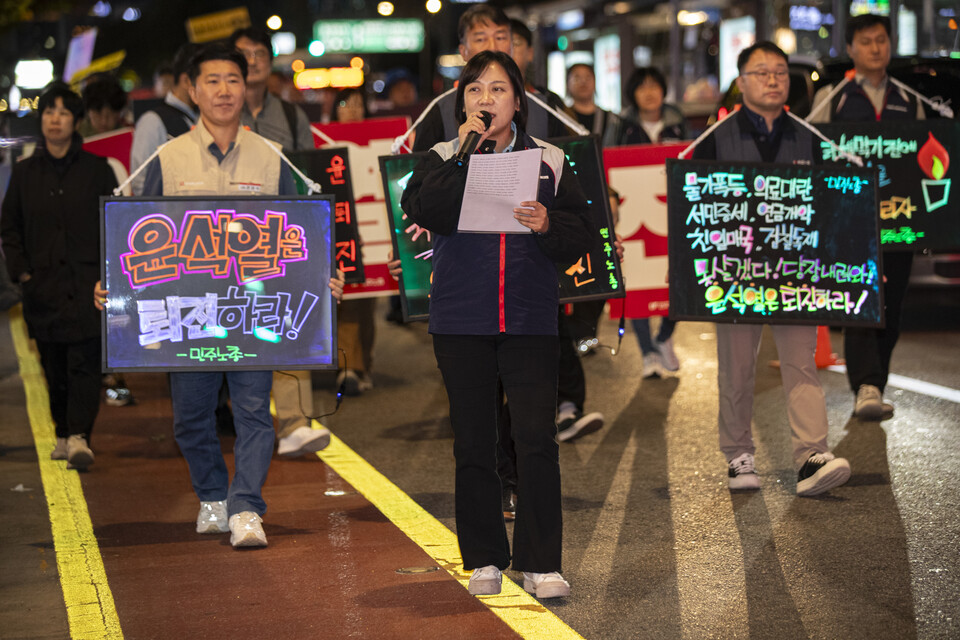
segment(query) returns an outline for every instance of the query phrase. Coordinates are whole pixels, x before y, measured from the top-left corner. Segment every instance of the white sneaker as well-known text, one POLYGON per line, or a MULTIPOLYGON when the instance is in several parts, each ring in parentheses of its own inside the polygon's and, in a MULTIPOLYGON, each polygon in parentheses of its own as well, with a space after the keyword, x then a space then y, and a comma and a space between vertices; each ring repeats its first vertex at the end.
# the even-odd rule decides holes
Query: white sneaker
POLYGON ((66 460, 68 457, 67 438, 58 438, 56 440, 56 444, 49 457, 54 460, 66 460))
POLYGON ((71 435, 67 440, 67 452, 68 468, 74 469, 85 470, 94 460, 94 455, 87 443, 86 437, 82 435, 71 435))
POLYGON ((562 442, 569 441, 579 437, 599 430, 604 425, 604 417, 602 413, 598 412, 592 412, 585 415, 576 414, 558 423, 557 441, 562 442))
POLYGON ((501 593, 502 575, 499 569, 493 565, 489 565, 473 570, 468 586, 468 590, 471 595, 495 595, 501 593))
POLYGON ((729 489, 734 491, 739 490, 756 490, 760 488, 759 479, 755 471, 754 456, 749 453, 744 453, 733 460, 729 461, 728 466, 729 489))
POLYGON ((843 458, 837 458, 830 451, 811 455, 798 472, 797 496, 809 496, 818 495, 847 482, 851 474, 851 469, 848 461, 843 458))
POLYGON ((662 364, 660 355, 656 353, 651 353, 643 356, 643 364, 642 377, 645 378, 660 377, 663 365, 662 364))
POLYGON ((279 456, 291 458, 320 451, 329 445, 332 433, 325 427, 314 429, 308 426, 303 426, 296 429, 289 435, 279 439, 277 452, 279 456))
POLYGON ((523 589, 541 599, 546 598, 565 597, 570 594, 570 584, 557 572, 541 573, 523 572, 524 582, 523 589))
POLYGON ((667 371, 674 372, 678 371, 680 367, 680 363, 674 349, 672 337, 663 342, 657 341, 656 346, 659 352, 663 366, 667 371))
POLYGON ((230 530, 228 525, 227 506, 226 501, 201 501, 197 519, 196 532, 202 534, 209 534, 224 533, 230 530))
POLYGON ((263 547, 267 546, 267 539, 261 525, 262 519, 259 515, 251 511, 245 511, 230 516, 229 521, 229 528, 231 532, 231 536, 230 541, 232 546, 236 548, 247 547, 263 547))

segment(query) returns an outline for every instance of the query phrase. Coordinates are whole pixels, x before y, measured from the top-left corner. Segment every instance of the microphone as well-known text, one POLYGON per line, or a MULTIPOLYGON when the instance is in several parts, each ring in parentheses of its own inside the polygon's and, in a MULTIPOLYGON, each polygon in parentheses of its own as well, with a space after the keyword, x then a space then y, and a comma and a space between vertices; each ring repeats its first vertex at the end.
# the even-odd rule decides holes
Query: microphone
MULTIPOLYGON (((482 134, 475 131, 470 131, 465 138, 464 142, 455 157, 458 166, 462 166, 466 161, 468 156, 472 154, 476 149, 482 134)), ((484 124, 485 131, 491 125, 493 116, 488 112, 484 111, 480 111, 479 116, 484 124)))

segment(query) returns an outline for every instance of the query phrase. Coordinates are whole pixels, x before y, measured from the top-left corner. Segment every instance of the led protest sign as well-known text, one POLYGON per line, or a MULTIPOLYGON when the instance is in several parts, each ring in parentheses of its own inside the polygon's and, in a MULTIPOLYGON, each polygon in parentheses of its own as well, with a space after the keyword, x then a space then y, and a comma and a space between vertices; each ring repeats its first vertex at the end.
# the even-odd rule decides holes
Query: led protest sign
POLYGON ((328 285, 333 269, 334 225, 333 195, 307 197, 103 198, 101 204, 102 281, 109 294, 103 321, 103 362, 105 371, 158 370, 173 371, 241 369, 335 369, 337 365, 335 310, 328 285))
MULTIPOLYGON (((623 297, 625 293, 623 279, 614 246, 615 237, 597 136, 581 136, 548 141, 564 151, 568 164, 577 176, 589 205, 595 231, 592 249, 571 263, 557 265, 561 303, 623 297)), ((426 153, 380 157, 381 171, 395 256, 399 257, 403 271, 400 287, 403 313, 406 320, 426 319, 429 312, 428 298, 432 273, 432 234, 407 219, 400 206, 400 200, 415 166, 426 153)))
POLYGON ((789 165, 708 161, 667 160, 670 317, 679 320, 746 323, 880 326, 884 322, 877 217, 876 170, 829 166, 789 165))
MULTIPOLYGON (((935 120, 884 122, 842 122, 817 125, 825 135, 835 141, 841 149, 862 156, 866 166, 876 166, 878 171, 880 233, 883 250, 921 250, 948 251, 960 249, 960 131, 960 124, 954 120, 935 120)), ((825 142, 821 144, 821 157, 827 161, 837 160, 837 151, 825 142)))
POLYGON ((314 23, 314 38, 323 43, 325 53, 387 53, 420 52, 424 47, 425 33, 423 21, 418 19, 392 19, 352 20, 321 20, 314 23))
MULTIPOLYGON (((346 147, 326 147, 324 148, 290 152, 286 155, 305 174, 320 185, 323 194, 332 194, 335 198, 334 210, 336 227, 335 261, 338 269, 343 272, 345 282, 349 284, 360 283, 365 280, 364 268, 361 254, 355 202, 348 151, 346 147)), ((295 177, 300 192, 305 194, 307 189, 299 177, 295 177)))

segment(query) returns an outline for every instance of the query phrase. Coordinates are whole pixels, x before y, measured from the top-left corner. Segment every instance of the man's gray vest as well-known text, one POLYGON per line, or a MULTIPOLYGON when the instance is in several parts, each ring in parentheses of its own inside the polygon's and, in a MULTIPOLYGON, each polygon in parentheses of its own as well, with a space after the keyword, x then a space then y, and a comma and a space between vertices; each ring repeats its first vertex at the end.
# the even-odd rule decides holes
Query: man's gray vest
MULTIPOLYGON (((740 124, 741 113, 731 117, 714 131, 716 146, 717 160, 752 162, 763 162, 751 131, 742 131, 740 124)), ((812 133, 805 128, 799 127, 788 119, 783 125, 780 143, 774 162, 778 163, 793 164, 799 161, 806 163, 814 162, 812 133)))
MULTIPOLYGON (((526 133, 535 138, 544 139, 549 138, 548 125, 548 120, 550 116, 542 106, 528 100, 528 109, 526 133)), ((458 137, 459 124, 456 118, 455 111, 456 93, 452 92, 440 100, 435 107, 440 110, 444 129, 444 141, 448 141, 458 137)))

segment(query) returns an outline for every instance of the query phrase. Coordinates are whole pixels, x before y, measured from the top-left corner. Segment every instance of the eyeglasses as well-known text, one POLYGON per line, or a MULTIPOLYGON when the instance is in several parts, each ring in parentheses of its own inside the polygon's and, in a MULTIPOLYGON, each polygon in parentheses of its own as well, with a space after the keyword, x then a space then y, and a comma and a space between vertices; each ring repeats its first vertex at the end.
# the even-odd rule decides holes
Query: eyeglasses
POLYGON ((270 58, 270 52, 265 49, 259 49, 255 50, 247 49, 240 49, 240 50, 247 60, 254 60, 261 61, 266 60, 270 58))
POLYGON ((753 76, 761 82, 768 82, 771 76, 772 75, 778 82, 788 78, 789 72, 785 70, 771 71, 763 70, 759 71, 744 72, 740 75, 747 76, 753 76))

